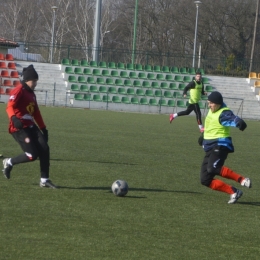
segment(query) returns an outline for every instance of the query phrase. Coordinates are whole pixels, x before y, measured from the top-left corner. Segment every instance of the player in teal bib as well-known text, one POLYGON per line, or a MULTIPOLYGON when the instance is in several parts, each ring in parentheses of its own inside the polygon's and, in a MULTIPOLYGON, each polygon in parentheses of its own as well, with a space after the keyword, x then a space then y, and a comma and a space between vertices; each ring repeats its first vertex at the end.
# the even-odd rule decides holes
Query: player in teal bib
POLYGON ((230 135, 230 127, 236 127, 243 132, 247 126, 245 122, 239 117, 233 114, 233 113, 223 102, 223 97, 219 92, 215 91, 208 96, 208 101, 209 111, 205 121, 205 127, 204 132, 199 139, 199 144, 202 145, 206 153, 202 163, 200 176, 201 184, 206 186, 212 189, 230 194, 230 198, 228 202, 230 204, 234 203, 242 196, 243 192, 233 186, 227 184, 219 179, 215 179, 216 175, 233 180, 250 189, 252 185, 250 179, 246 178, 230 169, 224 165, 225 161, 227 158, 228 154, 234 152, 234 148, 232 143, 232 139, 230 135))
POLYGON ((200 98, 201 100, 201 95, 205 95, 207 94, 204 90, 204 86, 201 79, 201 73, 197 72, 195 76, 195 79, 188 84, 184 89, 183 93, 183 97, 187 97, 187 92, 190 91, 189 105, 185 111, 182 111, 174 114, 170 114, 170 124, 176 117, 180 116, 184 116, 188 115, 193 111, 195 112, 196 116, 196 120, 198 124, 200 131, 203 132, 204 130, 202 123, 201 116, 201 112, 198 102, 199 104, 200 98))

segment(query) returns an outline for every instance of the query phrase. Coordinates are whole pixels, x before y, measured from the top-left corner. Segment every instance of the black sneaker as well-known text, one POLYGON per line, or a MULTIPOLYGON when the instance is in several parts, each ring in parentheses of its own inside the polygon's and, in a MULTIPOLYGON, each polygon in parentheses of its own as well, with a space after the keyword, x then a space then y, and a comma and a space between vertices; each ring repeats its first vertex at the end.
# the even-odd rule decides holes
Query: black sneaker
POLYGON ((40 187, 51 188, 55 189, 58 187, 52 183, 51 180, 47 180, 46 182, 41 182, 40 180, 40 187))
POLYGON ((11 158, 7 158, 3 160, 3 169, 4 167, 3 172, 4 176, 8 179, 10 179, 10 175, 12 168, 12 166, 8 164, 8 160, 11 158))

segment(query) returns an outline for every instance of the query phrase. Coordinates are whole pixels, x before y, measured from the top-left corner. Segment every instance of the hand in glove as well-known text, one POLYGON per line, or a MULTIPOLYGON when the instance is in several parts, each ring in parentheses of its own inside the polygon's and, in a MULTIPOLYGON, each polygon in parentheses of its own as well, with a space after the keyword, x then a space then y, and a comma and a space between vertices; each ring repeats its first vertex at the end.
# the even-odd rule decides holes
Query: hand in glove
POLYGON ((202 146, 204 138, 204 133, 202 133, 199 138, 198 140, 198 144, 201 146, 202 146))
POLYGON ((13 123, 15 128, 20 129, 24 128, 23 127, 23 124, 20 119, 15 116, 12 116, 11 119, 13 123))
POLYGON ((238 130, 244 131, 246 129, 247 125, 244 120, 240 119, 237 123, 236 126, 240 129, 238 130))
POLYGON ((41 130, 46 141, 47 143, 48 141, 48 130, 46 128, 42 128, 41 130))

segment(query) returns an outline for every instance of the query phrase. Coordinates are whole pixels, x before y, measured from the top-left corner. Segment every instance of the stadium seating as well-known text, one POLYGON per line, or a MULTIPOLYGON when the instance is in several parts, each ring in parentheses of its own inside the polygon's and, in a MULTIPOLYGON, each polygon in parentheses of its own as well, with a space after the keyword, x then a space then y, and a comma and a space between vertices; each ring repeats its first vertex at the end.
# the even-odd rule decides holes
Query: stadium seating
POLYGON ((107 68, 107 66, 106 62, 102 61, 100 61, 98 65, 100 68, 107 68))
POLYGON ((86 94, 85 93, 83 97, 84 101, 92 101, 93 100, 91 94, 89 93, 86 94))
POLYGON ((16 70, 16 66, 14 62, 8 62, 8 67, 7 65, 8 69, 11 69, 16 70))
POLYGON ((5 55, 2 53, 0 53, 0 60, 3 61, 5 60, 5 55))
POLYGON ((121 100, 122 103, 126 104, 130 104, 130 102, 129 97, 122 97, 121 100))
POLYGON ((158 105, 163 106, 167 106, 167 103, 165 99, 161 99, 158 101, 158 105))
POLYGON ((88 67, 89 66, 89 62, 87 60, 83 59, 82 61, 81 59, 80 66, 84 67, 88 67))
POLYGON ((78 84, 71 84, 70 88, 72 92, 73 91, 79 91, 80 89, 78 84))
POLYGON ((112 102, 115 103, 121 103, 119 96, 113 96, 112 98, 112 102))
POLYGON ((80 64, 78 60, 76 59, 72 59, 71 62, 71 66, 80 66, 80 64))
POLYGON ((143 81, 142 83, 142 87, 145 88, 150 88, 151 86, 149 81, 143 81))
POLYGON ((10 76, 9 71, 7 70, 2 70, 1 73, 0 77, 1 76, 2 77, 9 78, 10 76))
POLYGON ((131 104, 139 104, 139 101, 137 97, 132 97, 131 100, 131 104))
POLYGON ((173 100, 168 100, 168 104, 167 102, 168 107, 175 107, 175 101, 173 100))
POLYGON ((145 96, 153 97, 154 95, 153 90, 151 89, 147 89, 145 92, 145 96))
MULTIPOLYGON (((89 64, 90 67, 97 67, 98 66, 96 61, 90 61, 89 64)), ((94 97, 93 98, 94 100, 94 97)))
POLYGON ((74 70, 74 74, 82 75, 83 73, 82 68, 78 67, 75 67, 74 70))
POLYGON ((8 54, 8 52, 5 56, 5 60, 10 61, 14 61, 14 58, 12 54, 8 54))
POLYGON ((127 93, 126 94, 126 89, 124 87, 120 87, 119 89, 118 87, 118 94, 122 95, 126 95, 127 93))
POLYGON ((103 95, 102 100, 104 102, 112 102, 111 99, 109 95, 103 95))
POLYGON ((88 86, 84 84, 80 85, 80 91, 84 92, 88 92, 89 90, 88 86))
POLYGON ((177 100, 177 107, 184 108, 188 107, 187 106, 183 100, 177 100))
POLYGON ((98 91, 100 92, 98 93, 107 93, 107 87, 103 86, 100 86, 98 91))
POLYGON ((108 62, 108 68, 112 69, 116 69, 117 67, 116 68, 116 63, 114 62, 108 62))
POLYGON ((180 72, 179 73, 179 68, 175 66, 174 66, 170 68, 170 72, 172 72, 174 74, 179 74, 180 72))
POLYGON ((150 98, 149 101, 149 105, 153 106, 157 106, 158 105, 157 101, 158 100, 154 98, 150 98))
POLYGON ((140 99, 140 104, 143 105, 148 105, 149 104, 147 98, 143 97, 140 99))
POLYGON ((5 61, 0 61, 0 68, 3 69, 7 69, 7 66, 5 61))

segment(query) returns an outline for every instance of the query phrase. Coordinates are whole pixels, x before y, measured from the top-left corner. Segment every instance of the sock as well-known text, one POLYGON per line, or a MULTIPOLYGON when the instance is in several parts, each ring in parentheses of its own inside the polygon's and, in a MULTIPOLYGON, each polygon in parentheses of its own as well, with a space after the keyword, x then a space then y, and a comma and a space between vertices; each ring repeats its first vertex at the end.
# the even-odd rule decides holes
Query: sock
POLYGON ((49 179, 47 178, 41 178, 41 182, 44 183, 49 179))
POLYGON ((174 115, 174 117, 175 119, 178 115, 176 112, 174 115))
POLYGON ((12 166, 11 159, 10 157, 7 162, 8 164, 12 166))
POLYGON ((209 187, 214 190, 215 190, 223 192, 230 194, 234 194, 236 192, 236 188, 234 191, 234 188, 231 186, 227 184, 222 181, 217 179, 213 179, 209 187))
POLYGON ((225 178, 235 180, 237 182, 241 183, 241 182, 244 178, 244 177, 238 174, 227 167, 223 166, 220 172, 220 175, 225 178))
POLYGON ((204 128, 203 125, 199 125, 199 129, 203 129, 204 128))

